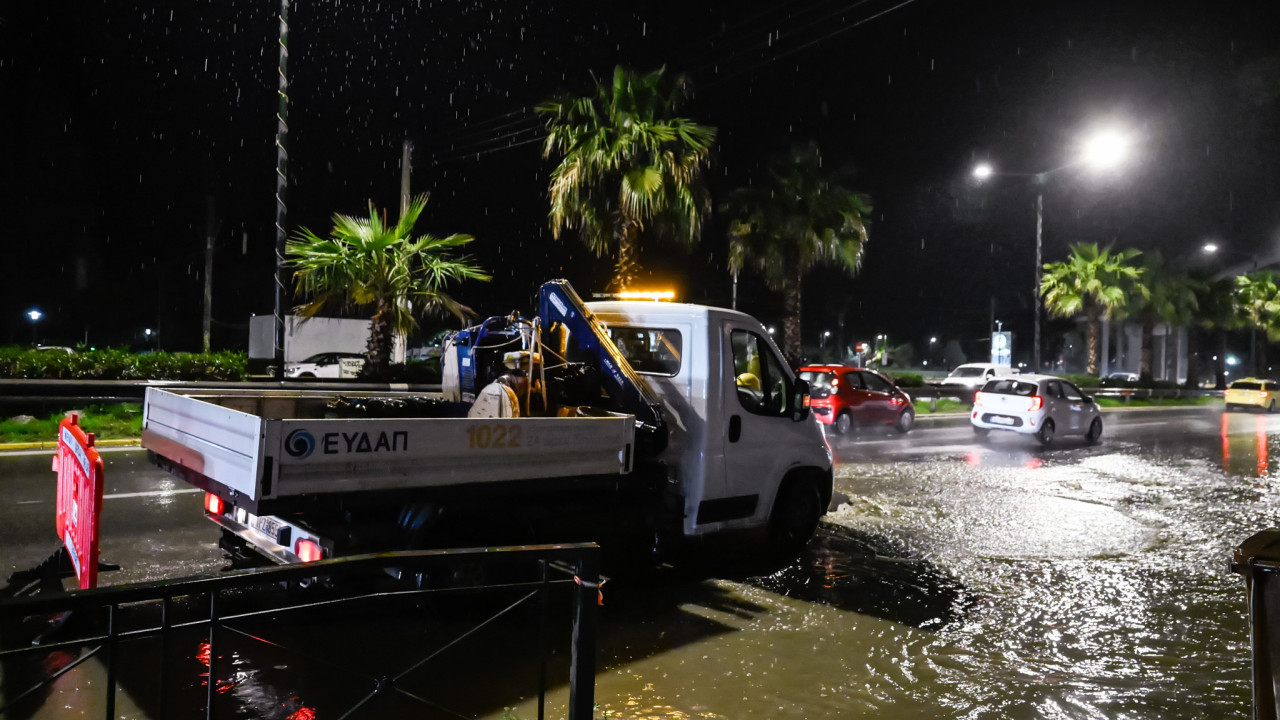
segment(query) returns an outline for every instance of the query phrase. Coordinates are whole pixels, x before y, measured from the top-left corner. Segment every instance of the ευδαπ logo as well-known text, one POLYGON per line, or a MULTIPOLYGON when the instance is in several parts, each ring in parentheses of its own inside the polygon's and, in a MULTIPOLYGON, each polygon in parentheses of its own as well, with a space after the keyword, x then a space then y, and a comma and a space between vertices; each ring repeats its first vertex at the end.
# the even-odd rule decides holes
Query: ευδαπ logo
POLYGON ((292 431, 287 437, 284 444, 285 450, 290 456, 298 458, 304 458, 309 456, 315 449, 315 439, 307 430, 300 429, 292 431))

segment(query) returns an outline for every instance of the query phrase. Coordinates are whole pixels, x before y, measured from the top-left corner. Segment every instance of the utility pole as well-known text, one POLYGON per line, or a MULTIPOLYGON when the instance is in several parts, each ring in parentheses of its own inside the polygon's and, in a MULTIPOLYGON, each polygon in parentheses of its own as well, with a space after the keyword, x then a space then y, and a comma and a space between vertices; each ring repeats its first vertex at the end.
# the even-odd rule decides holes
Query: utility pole
POLYGON ((1036 195, 1036 223, 1035 266, 1034 270, 1035 284, 1033 298, 1034 321, 1033 330, 1033 373, 1041 373, 1041 317, 1042 247, 1043 190, 1036 195))
POLYGON ((410 198, 411 160, 412 143, 408 138, 404 138, 402 146, 402 154, 401 167, 402 171, 401 180, 401 195, 400 214, 402 218, 407 212, 409 206, 410 198))
POLYGON ((279 22, 278 94, 276 144, 277 148, 276 189, 276 247, 274 319, 275 323, 274 376, 276 380, 284 380, 285 309, 285 269, 287 209, 288 169, 288 77, 287 72, 288 50, 288 13, 290 0, 281 0, 279 22))
POLYGON ((202 325, 202 350, 205 354, 211 351, 211 324, 212 280, 215 240, 217 233, 214 191, 210 189, 206 196, 206 236, 204 282, 203 312, 202 325))

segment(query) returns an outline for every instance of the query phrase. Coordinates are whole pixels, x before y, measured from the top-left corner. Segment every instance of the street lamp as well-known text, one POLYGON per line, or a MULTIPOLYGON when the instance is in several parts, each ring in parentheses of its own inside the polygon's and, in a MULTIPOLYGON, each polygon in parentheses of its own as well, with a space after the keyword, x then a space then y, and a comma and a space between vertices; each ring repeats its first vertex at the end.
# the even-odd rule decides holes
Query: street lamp
POLYGON ((37 323, 44 315, 41 311, 35 308, 30 309, 25 314, 32 324, 32 342, 33 346, 37 344, 37 323))
POLYGON ((827 338, 831 335, 831 331, 823 331, 820 341, 820 354, 824 354, 825 350, 825 343, 827 338))
POLYGON ((1043 207, 1044 186, 1052 173, 1082 164, 1096 171, 1106 171, 1118 168, 1129 157, 1130 135, 1113 128, 1102 128, 1085 137, 1078 159, 1065 165, 1036 173, 997 172, 990 162, 982 162, 973 167, 972 174, 979 183, 998 175, 1031 178, 1038 186, 1035 203, 1036 216, 1033 303, 1034 312, 1033 333, 1033 372, 1040 372, 1041 348, 1041 315, 1043 311, 1043 301, 1041 296, 1043 207))

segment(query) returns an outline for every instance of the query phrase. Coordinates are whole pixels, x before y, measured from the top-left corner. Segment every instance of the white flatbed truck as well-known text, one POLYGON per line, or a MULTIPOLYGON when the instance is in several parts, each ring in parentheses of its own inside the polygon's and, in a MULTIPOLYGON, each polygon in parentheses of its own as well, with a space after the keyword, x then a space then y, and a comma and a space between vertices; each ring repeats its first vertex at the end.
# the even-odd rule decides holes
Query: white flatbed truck
POLYGON ((536 509, 570 526, 574 517, 599 521, 597 507, 642 517, 649 537, 673 540, 735 530, 766 530, 774 543, 798 546, 809 539, 832 496, 832 459, 821 430, 807 411, 807 386, 790 372, 760 322, 742 313, 697 305, 631 301, 584 304, 563 280, 543 285, 537 320, 492 318, 446 345, 446 387, 440 397, 371 392, 350 403, 335 391, 147 389, 142 443, 158 465, 206 491, 206 515, 224 529, 224 547, 245 546, 280 564, 358 553, 430 546, 435 528, 459 507, 486 511, 501 511, 503 519, 536 509), (493 377, 505 366, 524 378, 524 386, 493 377), (362 416, 371 407, 416 417, 362 416), (485 402, 506 399, 496 411, 485 402))

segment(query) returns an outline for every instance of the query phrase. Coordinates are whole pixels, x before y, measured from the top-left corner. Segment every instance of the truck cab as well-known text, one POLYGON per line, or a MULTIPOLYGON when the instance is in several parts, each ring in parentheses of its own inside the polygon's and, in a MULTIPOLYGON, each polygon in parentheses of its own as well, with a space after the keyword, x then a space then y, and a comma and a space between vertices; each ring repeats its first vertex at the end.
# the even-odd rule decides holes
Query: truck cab
POLYGON ((587 304, 627 361, 661 400, 668 424, 668 443, 661 455, 678 489, 682 535, 691 536, 739 528, 768 527, 783 543, 807 540, 832 496, 832 459, 821 430, 804 405, 808 388, 794 376, 762 325, 749 315, 730 310, 690 304, 631 301, 607 301, 587 304))

